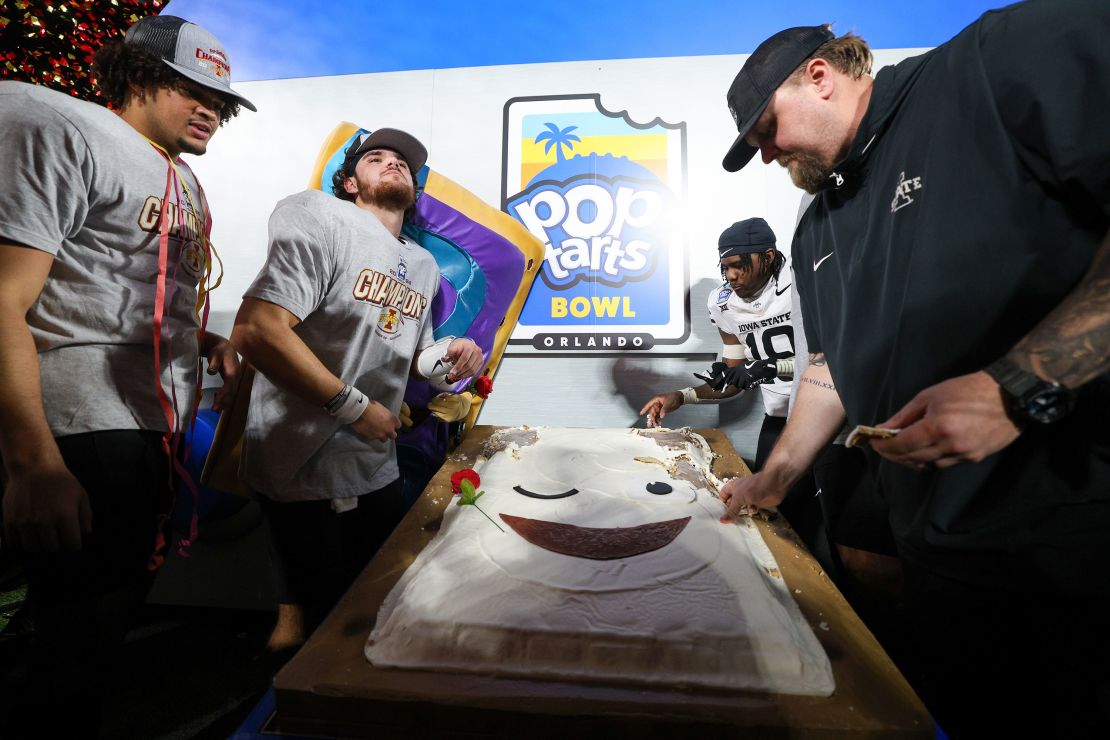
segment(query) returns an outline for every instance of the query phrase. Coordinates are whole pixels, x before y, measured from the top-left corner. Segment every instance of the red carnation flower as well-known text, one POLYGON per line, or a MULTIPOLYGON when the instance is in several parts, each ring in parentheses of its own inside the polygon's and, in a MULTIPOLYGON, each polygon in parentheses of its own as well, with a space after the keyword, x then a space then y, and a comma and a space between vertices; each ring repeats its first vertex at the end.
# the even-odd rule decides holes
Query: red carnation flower
POLYGON ((458 494, 462 492, 462 481, 469 481, 476 490, 480 484, 480 477, 474 469, 467 468, 458 471, 450 476, 450 481, 453 494, 458 494))
POLYGON ((493 389, 493 380, 487 376, 483 375, 474 380, 473 384, 473 389, 476 394, 483 399, 487 399, 493 389))

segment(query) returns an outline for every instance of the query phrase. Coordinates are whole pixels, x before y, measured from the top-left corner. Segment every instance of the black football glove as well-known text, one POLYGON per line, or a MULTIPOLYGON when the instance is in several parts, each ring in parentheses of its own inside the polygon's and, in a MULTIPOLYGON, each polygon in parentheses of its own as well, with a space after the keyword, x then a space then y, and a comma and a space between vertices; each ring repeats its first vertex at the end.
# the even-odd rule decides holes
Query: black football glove
POLYGON ((727 386, 736 386, 742 393, 757 385, 768 382, 776 378, 778 374, 776 361, 772 359, 748 361, 742 364, 730 367, 723 362, 715 362, 707 373, 694 373, 694 376, 706 382, 716 391, 720 392, 727 386))

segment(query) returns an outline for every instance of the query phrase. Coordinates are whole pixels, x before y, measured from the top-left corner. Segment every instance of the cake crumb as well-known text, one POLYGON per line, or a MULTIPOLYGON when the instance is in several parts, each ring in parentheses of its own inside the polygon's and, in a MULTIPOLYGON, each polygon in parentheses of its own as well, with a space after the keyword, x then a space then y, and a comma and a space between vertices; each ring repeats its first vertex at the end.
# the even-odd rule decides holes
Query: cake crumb
POLYGON ((493 433, 482 446, 479 453, 480 456, 488 459, 498 452, 513 447, 514 458, 519 459, 516 453, 516 449, 533 445, 538 441, 538 432, 534 429, 523 427, 500 430, 493 433))
POLYGON ((688 456, 684 455, 679 455, 668 468, 668 470, 673 478, 691 483, 697 489, 710 489, 710 484, 706 477, 690 460, 688 456))
POLYGON ((677 430, 664 428, 654 428, 645 430, 636 430, 637 435, 650 439, 660 446, 670 450, 680 450, 685 449, 689 436, 689 429, 681 429, 677 430))

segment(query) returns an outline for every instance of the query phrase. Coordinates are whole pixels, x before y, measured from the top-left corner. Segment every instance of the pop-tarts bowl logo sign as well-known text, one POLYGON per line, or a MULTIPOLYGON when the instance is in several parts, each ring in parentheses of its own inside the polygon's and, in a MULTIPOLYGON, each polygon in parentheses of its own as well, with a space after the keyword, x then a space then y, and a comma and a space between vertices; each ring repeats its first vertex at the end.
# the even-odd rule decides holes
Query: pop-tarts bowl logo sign
POLYGON ((556 166, 544 171, 544 175, 553 179, 542 181, 510 201, 509 210, 536 236, 542 238, 546 247, 544 268, 540 278, 553 290, 564 290, 581 282, 595 282, 612 287, 621 287, 630 282, 641 281, 651 276, 666 245, 661 242, 666 233, 661 228, 667 215, 670 194, 661 184, 642 177, 638 179, 620 175, 620 169, 638 169, 623 160, 614 161, 611 155, 590 154, 586 162, 571 161, 561 168, 571 173, 583 169, 597 173, 586 178, 571 177, 570 181, 559 181, 556 166))
POLYGON ((686 260, 678 226, 679 195, 684 189, 684 124, 638 124, 601 107, 598 95, 512 99, 506 106, 506 153, 503 208, 545 244, 544 265, 523 309, 510 344, 527 345, 540 352, 642 351, 684 340, 689 328, 685 302, 686 260))

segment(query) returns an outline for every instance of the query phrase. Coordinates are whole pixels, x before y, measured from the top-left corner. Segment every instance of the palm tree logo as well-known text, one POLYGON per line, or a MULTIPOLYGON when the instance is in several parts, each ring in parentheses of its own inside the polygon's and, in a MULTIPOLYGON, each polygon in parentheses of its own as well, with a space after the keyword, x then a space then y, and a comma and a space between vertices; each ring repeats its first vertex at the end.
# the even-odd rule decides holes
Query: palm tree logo
POLYGON ((566 158, 563 152, 563 146, 569 152, 573 150, 574 146, 573 142, 581 142, 580 137, 572 133, 579 127, 571 126, 561 130, 557 124, 547 121, 544 125, 549 129, 538 134, 534 139, 534 143, 547 142, 543 150, 546 156, 552 147, 556 147, 557 162, 563 162, 566 158))

